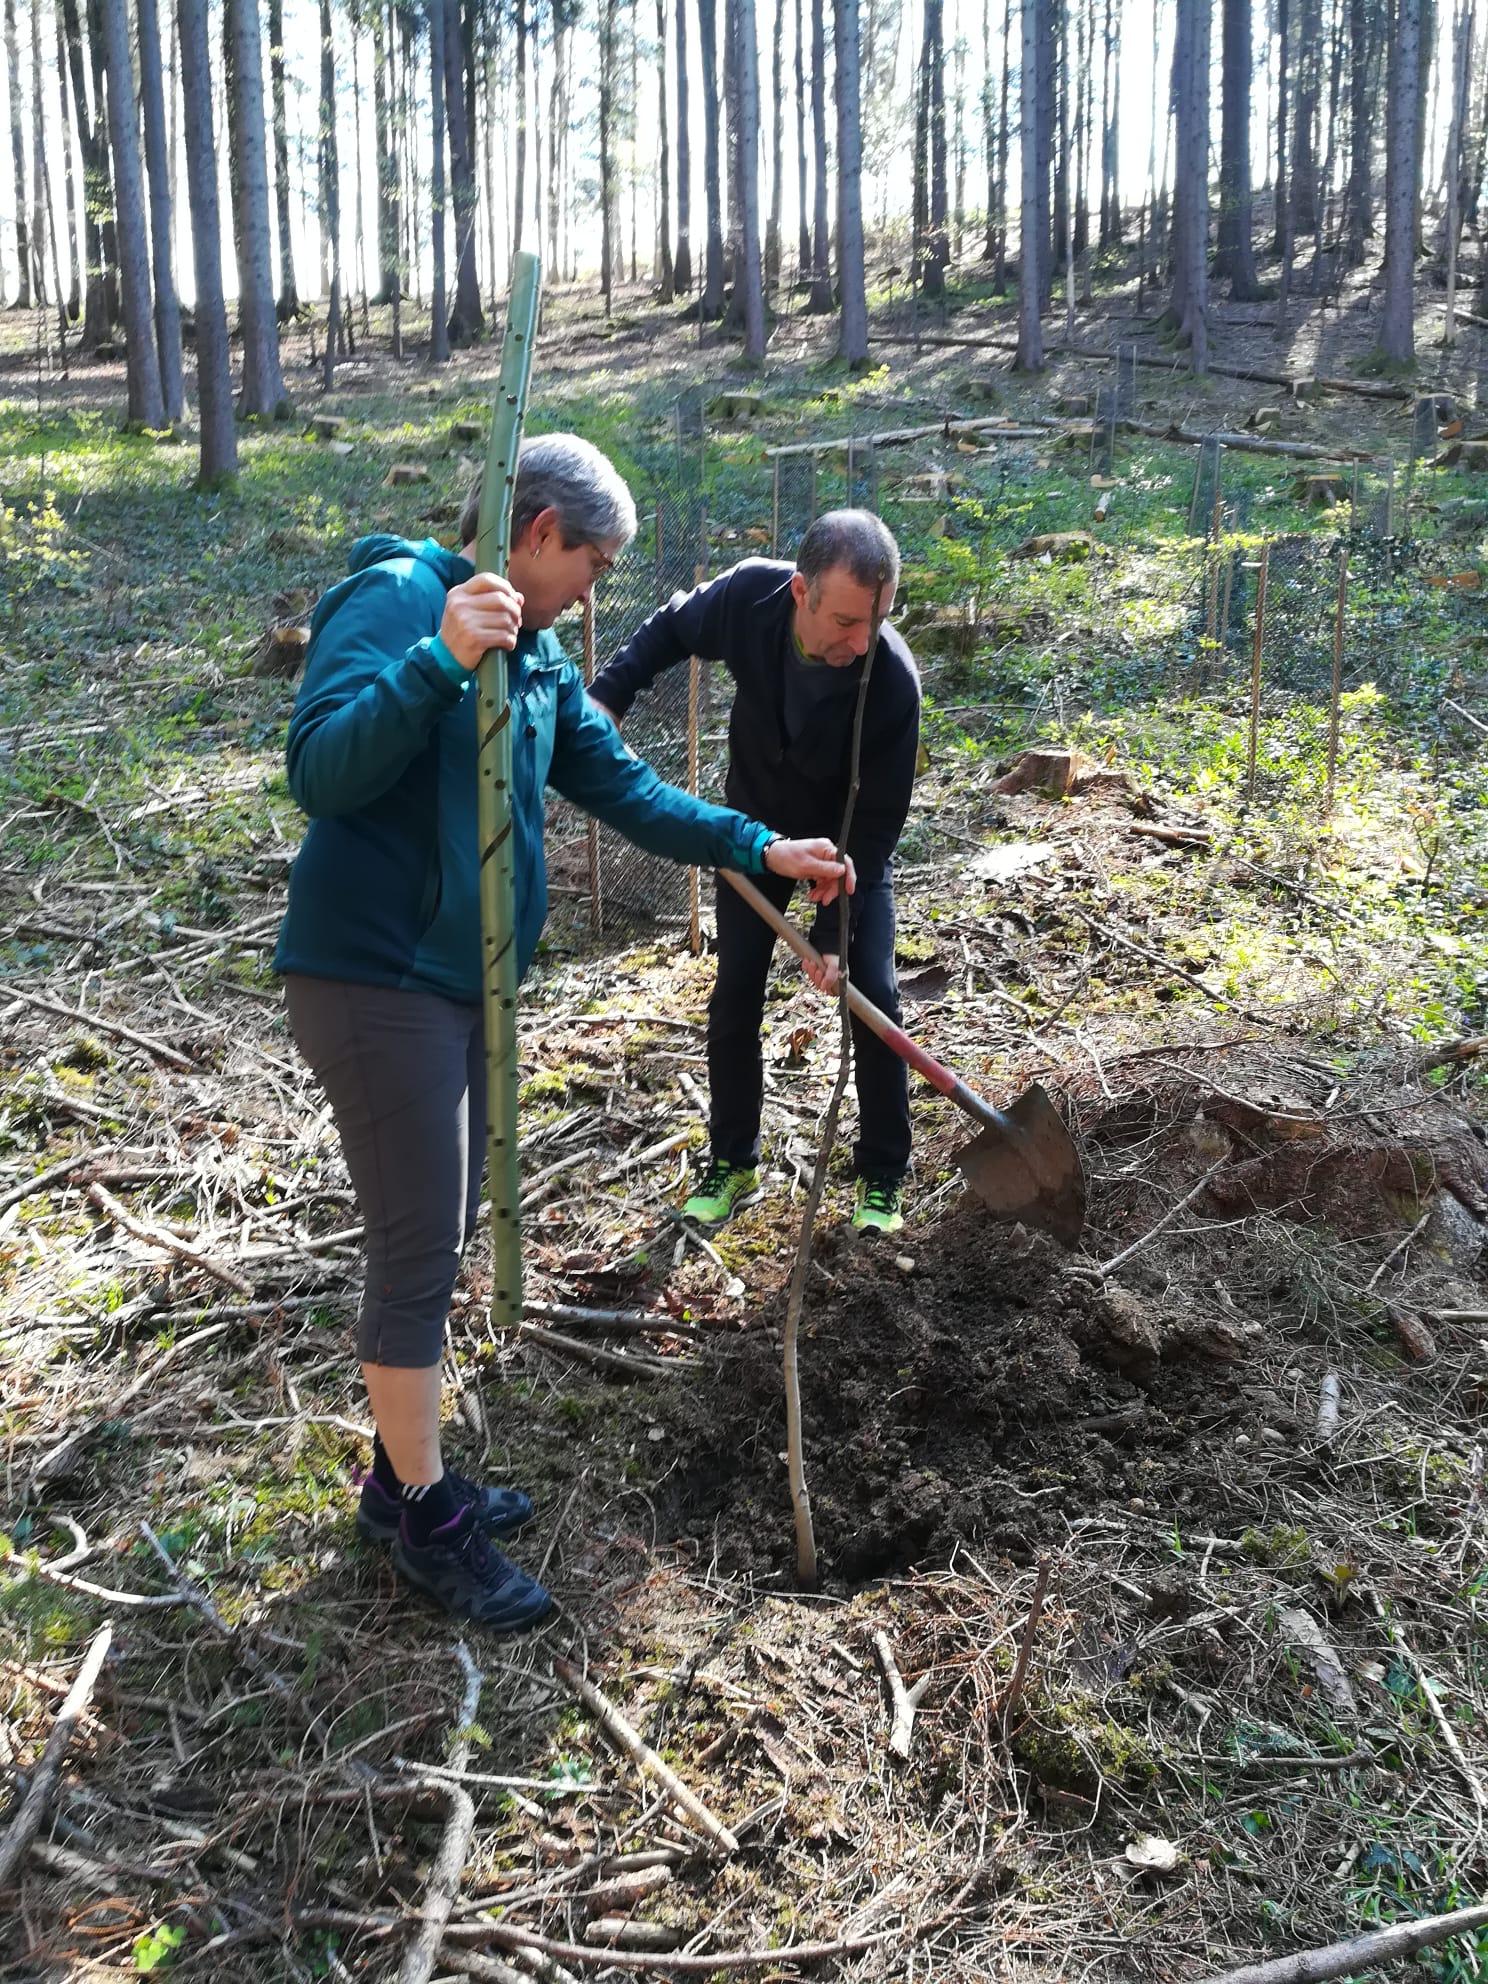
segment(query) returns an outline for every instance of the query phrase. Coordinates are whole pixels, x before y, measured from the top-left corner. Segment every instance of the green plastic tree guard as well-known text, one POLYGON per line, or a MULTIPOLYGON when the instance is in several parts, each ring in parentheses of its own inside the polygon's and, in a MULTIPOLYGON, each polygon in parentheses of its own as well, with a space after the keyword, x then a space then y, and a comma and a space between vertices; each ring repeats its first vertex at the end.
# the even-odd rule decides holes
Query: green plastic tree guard
MULTIPOLYGON (((508 656, 504 649, 490 649, 478 664, 478 815, 485 1049, 487 1074, 488 1180, 492 1210, 493 1277, 490 1315, 496 1326, 514 1326, 522 1316, 522 1288, 518 1145, 518 1063, 515 1026, 517 979, 515 936, 515 885, 511 813, 513 758, 508 656)), ((514 257, 498 387, 493 409, 479 515, 476 569, 505 576, 510 553, 512 503, 530 379, 540 297, 540 265, 537 256, 523 251, 514 257)))

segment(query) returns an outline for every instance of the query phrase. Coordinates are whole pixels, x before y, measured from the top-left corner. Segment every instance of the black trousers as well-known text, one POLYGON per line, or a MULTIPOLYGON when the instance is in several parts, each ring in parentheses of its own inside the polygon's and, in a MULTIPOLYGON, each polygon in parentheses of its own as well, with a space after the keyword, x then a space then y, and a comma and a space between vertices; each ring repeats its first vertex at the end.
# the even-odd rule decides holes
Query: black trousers
MULTIPOLYGON (((710 1138, 713 1157, 737 1164, 755 1164, 759 1160, 763 1075, 760 1033, 769 968, 776 940, 770 928, 728 883, 716 883, 717 977, 709 1008, 707 1044, 710 1085, 710 1138)), ((907 1066, 856 1017, 851 1021, 860 1126, 853 1159, 859 1175, 898 1177, 908 1169, 911 1145, 907 1066)), ((849 977, 870 1001, 898 1024, 901 1015, 894 969, 895 929, 892 884, 886 879, 876 887, 860 889, 850 899, 849 977)), ((796 885, 791 879, 767 873, 755 878, 757 888, 784 912, 796 885)))

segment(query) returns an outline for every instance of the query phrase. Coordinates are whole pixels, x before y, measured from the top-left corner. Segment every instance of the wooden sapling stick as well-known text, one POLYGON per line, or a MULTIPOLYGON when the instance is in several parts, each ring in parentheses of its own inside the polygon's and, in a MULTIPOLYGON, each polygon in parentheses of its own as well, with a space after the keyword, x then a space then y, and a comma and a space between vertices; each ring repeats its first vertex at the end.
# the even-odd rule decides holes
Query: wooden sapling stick
POLYGON ((670 1797, 718 1848, 731 1855, 739 1850, 737 1838, 642 1738, 598 1687, 564 1659, 554 1658, 554 1672, 586 1706, 612 1741, 665 1789, 670 1797))
POLYGON ((1319 1984, 1405 1958, 1457 1936, 1488 1927, 1488 1906, 1477 1906, 1395 1925, 1385 1930, 1211 1975, 1201 1984, 1319 1984))
MULTIPOLYGON (((448 1818, 426 1890, 419 1927, 408 1947, 398 1976, 398 1984, 426 1984, 432 1973, 443 1935, 458 1893, 475 1821, 475 1804, 468 1791, 456 1781, 448 1789, 448 1818)), ((462 1641, 453 1648, 465 1676, 455 1741, 450 1752, 450 1770, 461 1774, 468 1764, 472 1746, 471 1730, 478 1710, 483 1677, 462 1641)))
POLYGON ((1028 1617, 1001 1715, 1004 1731, 1009 1729, 1025 1683, 1026 1675, 1037 1633, 1051 1571, 1051 1559, 1046 1552, 1040 1559, 1028 1617))
POLYGON ((0 1892, 11 1891, 19 1864, 45 1816, 62 1770, 68 1748, 88 1704, 111 1642, 113 1627, 106 1623, 95 1635, 53 1725, 39 1763, 19 1807, 0 1842, 0 1892))
POLYGON ((912 1688, 907 1688, 902 1678, 887 1634, 880 1630, 873 1634, 873 1644, 890 1693, 892 1715, 888 1746, 891 1753, 902 1761, 907 1761, 910 1753, 915 1716, 918 1705, 929 1685, 931 1675, 928 1670, 912 1688))

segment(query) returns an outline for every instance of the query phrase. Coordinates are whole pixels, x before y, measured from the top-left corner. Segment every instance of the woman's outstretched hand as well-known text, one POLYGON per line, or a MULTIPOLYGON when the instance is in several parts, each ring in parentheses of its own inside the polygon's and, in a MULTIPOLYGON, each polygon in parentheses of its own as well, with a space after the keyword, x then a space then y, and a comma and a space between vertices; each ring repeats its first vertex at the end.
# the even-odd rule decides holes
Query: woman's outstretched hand
POLYGON ((809 899, 815 904, 830 904, 842 893, 851 894, 855 887, 855 871, 850 857, 841 856, 830 838, 818 837, 810 839, 776 839, 767 846, 764 857, 765 866, 771 873, 810 881, 809 899))

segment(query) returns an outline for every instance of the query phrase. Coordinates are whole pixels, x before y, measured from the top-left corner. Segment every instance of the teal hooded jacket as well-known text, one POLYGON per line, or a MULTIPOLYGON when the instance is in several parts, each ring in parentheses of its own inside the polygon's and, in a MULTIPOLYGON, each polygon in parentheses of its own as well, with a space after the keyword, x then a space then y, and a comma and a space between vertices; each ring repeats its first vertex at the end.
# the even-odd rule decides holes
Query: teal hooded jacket
MULTIPOLYGON (((327 592, 315 610, 303 679, 287 732, 289 788, 311 822, 291 872, 289 902, 274 960, 277 971, 425 991, 474 1004, 481 998, 477 801, 477 715, 474 682, 436 641, 448 590, 474 575, 470 562, 436 544, 374 535, 353 546, 349 577, 327 592)), ((734 811, 703 802, 672 786, 628 752, 612 722, 588 702, 581 677, 550 630, 523 631, 510 661, 516 931, 519 974, 529 968, 545 919, 544 796, 547 785, 651 852, 688 864, 760 873, 770 830, 734 811)))

